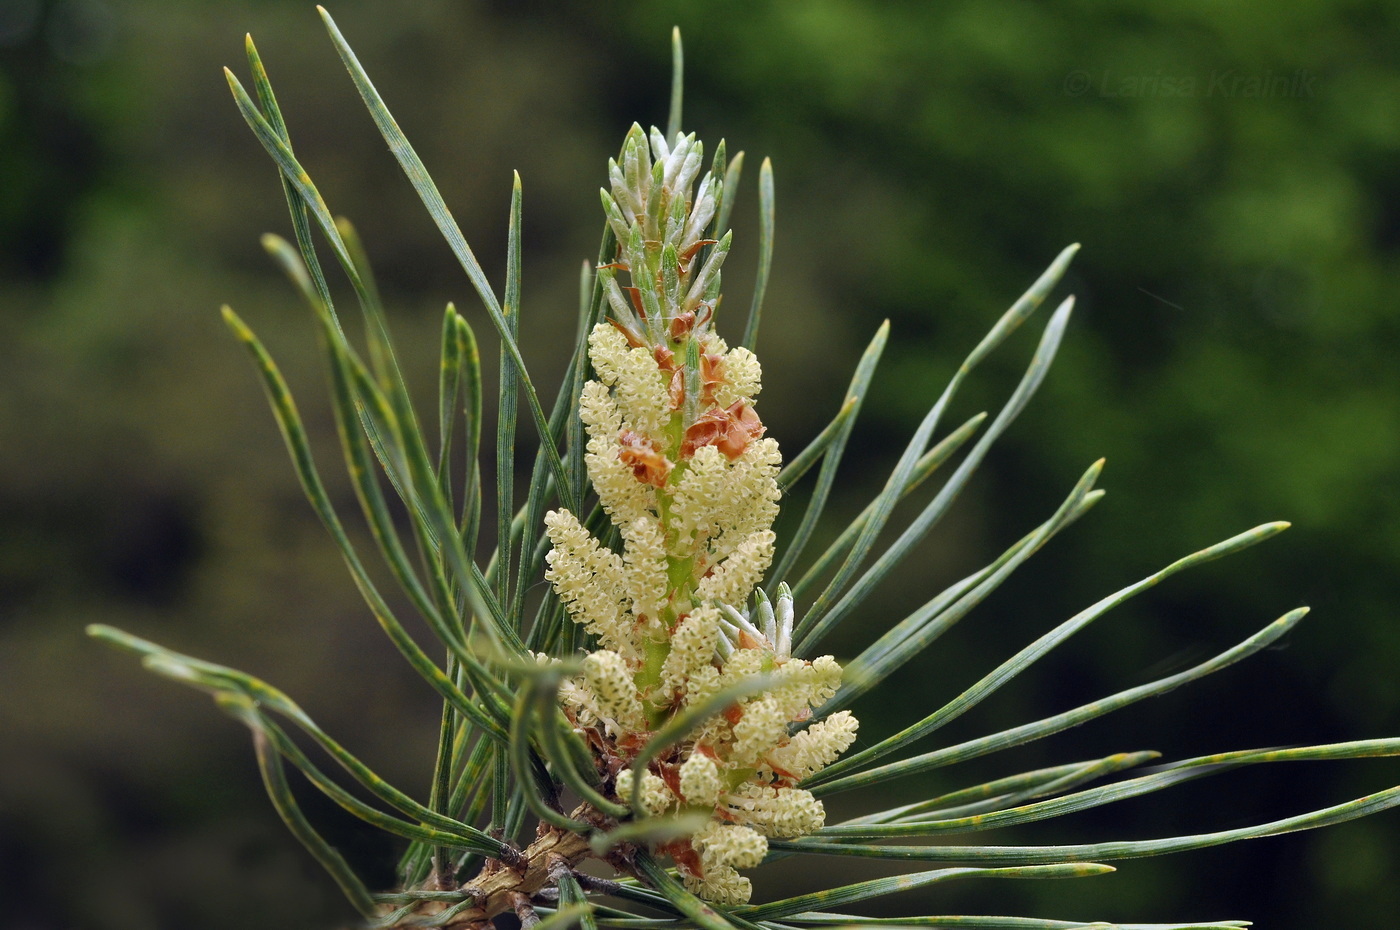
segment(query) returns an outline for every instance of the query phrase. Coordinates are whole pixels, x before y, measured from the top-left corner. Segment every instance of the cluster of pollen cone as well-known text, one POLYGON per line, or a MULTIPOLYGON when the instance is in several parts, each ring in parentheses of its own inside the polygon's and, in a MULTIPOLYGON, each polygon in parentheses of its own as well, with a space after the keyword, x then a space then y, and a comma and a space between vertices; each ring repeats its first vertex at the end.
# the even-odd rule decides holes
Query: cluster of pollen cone
POLYGON ((793 598, 781 584, 772 600, 756 587, 773 558, 781 456, 754 409, 761 373, 757 358, 746 347, 729 348, 711 327, 730 237, 707 238, 724 194, 722 141, 712 170, 701 177, 702 146, 693 135, 670 138, 632 126, 618 161, 611 161, 603 203, 618 246, 615 262, 598 270, 611 314, 590 333, 589 350, 596 378, 583 388, 579 412, 589 435, 585 462, 594 488, 621 544, 605 546, 567 509, 547 514, 549 580, 574 621, 590 632, 597 647, 583 659, 583 673, 561 689, 565 711, 593 748, 600 771, 621 803, 640 802, 639 816, 706 815, 705 825, 689 835, 657 844, 656 851, 671 856, 690 890, 718 904, 742 904, 750 898, 751 883, 737 870, 756 866, 767 853, 767 838, 805 835, 824 825, 823 806, 797 782, 835 760, 854 740, 858 721, 845 711, 802 727, 840 685, 841 667, 829 655, 809 661, 792 657, 793 598), (705 721, 634 777, 636 755, 660 726, 722 692, 754 681, 762 684, 705 721))

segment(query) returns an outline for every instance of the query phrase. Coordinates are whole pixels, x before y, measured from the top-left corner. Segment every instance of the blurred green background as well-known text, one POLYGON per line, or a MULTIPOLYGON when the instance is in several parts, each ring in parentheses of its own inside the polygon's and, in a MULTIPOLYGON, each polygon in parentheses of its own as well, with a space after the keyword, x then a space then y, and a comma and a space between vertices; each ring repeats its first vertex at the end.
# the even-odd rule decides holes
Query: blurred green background
MULTIPOLYGON (((1051 512, 1085 466, 1106 455, 1109 497, 888 688, 857 708, 870 738, 914 720, 1073 611, 1188 552, 1267 519, 1296 522, 1279 541, 1181 577, 1114 612, 938 738, 947 742, 1032 719, 1194 664, 1304 602, 1315 611, 1285 646, 1201 684, 1029 747, 880 793, 909 798, 1047 764, 1148 748, 1176 757, 1236 748, 1400 734, 1400 118, 1399 3, 852 2, 552 3, 339 0, 331 10, 432 171, 493 279, 500 280, 511 168, 525 179, 525 352, 538 378, 552 381, 571 328, 578 262, 595 254, 604 163, 631 121, 663 121, 672 23, 687 37, 687 128, 749 152, 721 330, 735 336, 752 287, 758 157, 771 154, 777 171, 778 251, 759 347, 767 375, 761 410, 772 435, 796 451, 835 409, 858 351, 886 316, 894 333, 832 513, 850 517, 882 482, 913 425, 973 342, 1067 242, 1085 244, 1067 282, 1079 305, 1056 370, 937 534, 832 647, 847 656, 939 588, 981 565, 1051 512)), ((444 301, 473 306, 470 290, 372 128, 308 1, 294 0, 0 0, 0 903, 0 924, 13 928, 330 927, 350 914, 265 804, 244 732, 208 704, 82 637, 83 625, 101 620, 275 681, 392 781, 425 790, 437 717, 429 696, 381 639, 298 491, 253 373, 217 317, 226 300, 260 331, 289 373, 333 476, 333 440, 309 317, 261 252, 258 234, 288 229, 275 173, 233 108, 219 65, 243 73, 242 34, 256 34, 302 157, 334 209, 356 220, 375 263, 420 388, 432 386, 432 341, 444 301)), ((1338 829, 1123 865, 1116 875, 1084 882, 954 887, 891 901, 885 913, 1006 913, 1088 920, 1253 919, 1266 928, 1391 928, 1400 909, 1400 822, 1393 813, 1338 829)), ((989 836, 996 843, 1089 841, 1225 829, 1298 813, 1400 783, 1395 762, 1238 772, 1093 814, 989 836)), ((1034 346, 1027 332, 990 361, 961 399, 952 422, 1002 402, 1034 346)), ((394 848, 311 800, 313 814, 358 863, 387 883, 394 848)), ((844 860, 819 860, 805 875, 774 876, 789 888, 862 873, 844 860)))

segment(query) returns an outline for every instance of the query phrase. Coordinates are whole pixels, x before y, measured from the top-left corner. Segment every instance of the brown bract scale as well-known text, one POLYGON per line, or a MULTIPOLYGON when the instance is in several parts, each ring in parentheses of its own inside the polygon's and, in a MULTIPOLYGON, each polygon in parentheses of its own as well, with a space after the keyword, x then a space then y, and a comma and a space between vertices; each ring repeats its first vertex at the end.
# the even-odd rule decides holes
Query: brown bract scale
POLYGON ((685 397, 685 387, 684 370, 677 367, 671 370, 668 386, 668 402, 672 410, 678 410, 683 406, 685 397))
POLYGON ((687 336, 695 325, 696 319, 694 312, 687 310, 678 314, 672 321, 670 327, 670 335, 673 340, 679 342, 687 336))
POLYGON ((689 265, 690 261, 699 250, 704 246, 717 244, 718 240, 712 239, 699 239, 685 250, 679 257, 679 269, 681 273, 687 273, 689 270, 689 265))
POLYGON ((726 408, 713 407, 701 415, 686 429, 681 449, 681 458, 689 458, 704 446, 713 445, 731 461, 738 459, 752 441, 761 437, 766 429, 752 407, 743 400, 738 400, 726 408))
POLYGON ((638 481, 660 488, 665 486, 671 471, 674 466, 656 447, 651 440, 634 431, 625 429, 620 432, 618 439, 620 447, 618 458, 631 469, 638 481))
MULTIPOLYGON (((610 317, 607 321, 622 334, 627 341, 630 347, 635 348, 643 347, 645 343, 640 336, 622 322, 610 317)), ((636 291, 636 288, 630 288, 626 290, 636 291)))
POLYGON ((653 347, 653 357, 658 367, 658 371, 664 374, 669 373, 668 388, 668 402, 671 410, 678 410, 684 405, 685 389, 684 368, 677 363, 674 352, 669 346, 659 344, 653 347))
POLYGON ((716 405, 716 391, 726 383, 724 372, 724 361, 723 356, 717 353, 706 353, 700 357, 700 368, 702 381, 700 398, 701 404, 716 405))

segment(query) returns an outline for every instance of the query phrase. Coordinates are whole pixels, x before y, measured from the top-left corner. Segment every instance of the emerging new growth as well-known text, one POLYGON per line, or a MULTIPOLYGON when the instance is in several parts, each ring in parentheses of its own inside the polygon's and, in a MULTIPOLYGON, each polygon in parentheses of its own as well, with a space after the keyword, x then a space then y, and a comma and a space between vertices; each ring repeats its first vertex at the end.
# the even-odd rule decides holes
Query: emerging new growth
POLYGON ((702 144, 692 135, 666 139, 653 127, 649 138, 634 124, 623 146, 621 163, 609 160, 612 191, 602 193, 608 220, 619 246, 618 261, 598 270, 613 316, 591 329, 590 358, 599 378, 583 385, 579 409, 589 437, 585 461, 595 492, 622 541, 621 554, 603 545, 567 509, 548 513, 548 578, 574 620, 601 646, 583 659, 583 674, 561 689, 568 718, 587 736, 600 768, 625 804, 636 795, 645 813, 699 812, 707 819, 702 829, 664 844, 690 889, 717 903, 746 904, 752 884, 736 870, 758 865, 767 852, 766 836, 793 837, 812 833, 824 824, 823 806, 797 783, 834 760, 855 739, 856 719, 844 711, 794 732, 840 688, 841 668, 830 655, 808 661, 791 657, 793 606, 791 592, 780 586, 775 604, 759 589, 752 619, 745 608, 774 556, 780 454, 753 407, 761 386, 759 361, 749 349, 728 347, 710 326, 720 295, 721 269, 731 238, 704 239, 722 192, 722 153, 691 195, 702 161, 702 144), (704 707, 719 694, 762 683, 709 718, 637 773, 634 758, 656 730, 685 711, 704 707), (628 274, 630 287, 618 284, 618 271, 628 274))

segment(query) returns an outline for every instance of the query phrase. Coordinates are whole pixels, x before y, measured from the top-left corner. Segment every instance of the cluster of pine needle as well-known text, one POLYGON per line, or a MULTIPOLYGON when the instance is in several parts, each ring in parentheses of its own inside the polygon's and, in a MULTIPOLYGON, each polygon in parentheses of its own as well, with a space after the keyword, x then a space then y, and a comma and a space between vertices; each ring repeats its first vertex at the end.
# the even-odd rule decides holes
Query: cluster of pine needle
MULTIPOLYGON (((731 347, 717 331, 730 216, 744 161, 718 144, 705 174, 703 143, 681 131, 682 46, 674 35, 671 110, 665 131, 634 126, 607 167, 602 247, 581 275, 576 347, 548 409, 519 352, 522 184, 512 188, 505 287, 494 291, 429 175, 328 14, 321 12, 333 41, 379 130, 464 270, 501 344, 493 495, 481 476, 484 392, 477 338, 466 316, 449 304, 443 318, 438 410, 428 418, 413 407, 366 257, 350 224, 332 213, 296 156, 267 74, 249 38, 253 95, 229 72, 236 105, 281 172, 293 241, 269 234, 263 243, 308 303, 321 340, 342 454, 378 555, 435 642, 421 644, 379 589, 324 486, 297 407, 275 362, 249 327, 226 307, 225 320, 254 361, 308 499, 341 553, 373 619, 442 701, 441 736, 426 801, 386 783, 272 684, 100 625, 91 634, 141 655, 147 669, 203 690, 251 731, 265 786, 277 812, 371 926, 484 927, 505 913, 527 925, 765 930, 869 923, 845 909, 879 897, 961 878, 1078 878, 1113 871, 1106 863, 1340 823, 1400 804, 1400 787, 1275 822, 1211 833, 1076 845, 978 846, 965 835, 1079 812, 1254 763, 1400 755, 1400 739, 1230 752, 1129 771, 1158 757, 1148 751, 1066 762, 828 824, 822 799, 1027 744, 1218 671, 1277 642, 1307 613, 1296 608, 1229 650, 1186 670, 986 736, 928 750, 922 743, 1109 610, 1180 571, 1273 537, 1287 524, 1267 523, 1185 557, 1064 620, 913 725, 860 747, 849 705, 927 649, 1050 539, 1096 504, 1101 461, 1092 464, 1057 509, 994 560, 895 622, 862 613, 868 597, 935 527, 1045 378, 1071 316, 1072 297, 1053 310, 1023 377, 1000 410, 945 429, 944 415, 966 380, 1051 294, 1077 249, 1068 247, 976 344, 913 434, 878 494, 818 555, 808 552, 889 333, 884 326, 872 338, 830 423, 803 449, 785 458, 756 410, 762 371, 755 348, 772 254, 774 203, 771 164, 760 169, 759 277, 740 339, 731 347), (354 816, 407 841, 397 890, 373 892, 302 813, 287 767, 354 816), (811 874, 837 876, 840 856, 937 863, 937 867, 773 900, 744 873, 772 858, 814 856, 811 874), (317 248, 318 236, 352 288, 365 324, 363 351, 345 334, 317 248), (819 649, 836 625, 857 616, 875 638, 842 664, 819 649), (524 501, 512 485, 520 413, 539 439, 524 501), (772 527, 785 493, 810 476, 805 510, 784 539, 772 527), (942 482, 897 534, 895 506, 936 477, 942 482), (313 747, 340 769, 329 773, 307 753, 313 747)), ((1006 916, 930 916, 880 921, 895 926, 982 928, 1225 928, 1241 921, 1116 924, 1006 916)))

